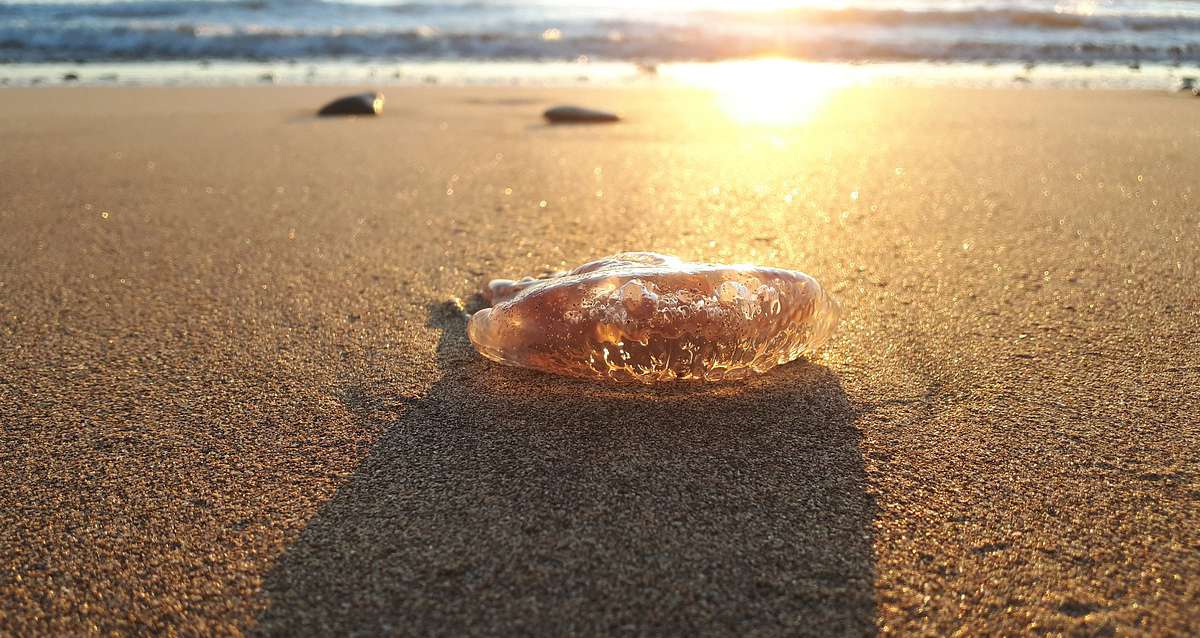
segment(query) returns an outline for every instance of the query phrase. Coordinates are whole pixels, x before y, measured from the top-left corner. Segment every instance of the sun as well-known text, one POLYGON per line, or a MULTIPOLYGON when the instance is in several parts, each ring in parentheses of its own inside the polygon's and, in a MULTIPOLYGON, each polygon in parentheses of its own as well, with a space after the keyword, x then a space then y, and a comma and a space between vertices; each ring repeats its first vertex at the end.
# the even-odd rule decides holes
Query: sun
POLYGON ((802 124, 810 119, 828 100, 835 91, 850 84, 851 80, 842 66, 810 63, 781 59, 760 59, 699 65, 678 65, 668 73, 681 82, 711 90, 720 108, 737 122, 748 125, 781 126, 802 124))

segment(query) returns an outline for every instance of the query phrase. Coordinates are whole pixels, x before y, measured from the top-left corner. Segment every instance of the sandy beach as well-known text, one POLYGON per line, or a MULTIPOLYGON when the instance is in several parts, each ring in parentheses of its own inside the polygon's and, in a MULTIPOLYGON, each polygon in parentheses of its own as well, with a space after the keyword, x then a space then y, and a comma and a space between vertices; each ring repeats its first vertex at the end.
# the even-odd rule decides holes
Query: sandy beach
POLYGON ((1200 102, 1162 92, 968 89, 851 89, 829 95, 799 122, 748 122, 706 91, 681 89, 388 87, 384 115, 374 119, 315 118, 314 111, 346 87, 2 89, 0 100, 0 635, 168 634, 335 635, 1197 635, 1200 618, 1200 102), (468 300, 487 279, 554 271, 621 250, 656 250, 688 258, 797 268, 816 276, 844 305, 843 325, 823 354, 740 384, 620 389, 492 365, 473 352, 451 299, 468 300), (616 125, 547 127, 541 110, 565 102, 616 110, 626 119, 616 125))

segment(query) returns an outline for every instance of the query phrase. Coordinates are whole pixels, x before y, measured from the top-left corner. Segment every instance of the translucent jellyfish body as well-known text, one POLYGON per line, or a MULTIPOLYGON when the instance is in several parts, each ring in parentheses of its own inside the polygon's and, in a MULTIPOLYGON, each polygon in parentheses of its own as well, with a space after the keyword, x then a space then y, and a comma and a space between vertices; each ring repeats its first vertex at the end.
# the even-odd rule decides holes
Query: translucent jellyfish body
POLYGON ((501 363, 578 377, 617 381, 651 383, 680 379, 717 380, 741 378, 755 372, 763 372, 816 350, 830 337, 838 322, 840 307, 812 277, 800 272, 755 266, 690 263, 671 256, 641 252, 617 254, 547 278, 492 281, 485 293, 493 305, 472 315, 468 327, 469 338, 481 355, 501 363))

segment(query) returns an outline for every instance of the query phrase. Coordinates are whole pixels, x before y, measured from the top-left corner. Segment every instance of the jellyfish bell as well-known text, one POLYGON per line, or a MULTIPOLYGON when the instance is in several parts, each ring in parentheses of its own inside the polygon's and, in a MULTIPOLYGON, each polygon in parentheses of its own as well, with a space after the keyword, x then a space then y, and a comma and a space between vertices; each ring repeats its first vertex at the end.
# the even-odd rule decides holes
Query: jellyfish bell
POLYGON ((656 253, 638 252, 613 255, 549 277, 491 281, 484 294, 493 305, 472 315, 467 334, 477 350, 489 360, 569 376, 624 382, 651 383, 674 380, 717 380, 741 378, 815 352, 833 333, 841 311, 837 303, 812 277, 801 272, 756 266, 695 263, 656 253))

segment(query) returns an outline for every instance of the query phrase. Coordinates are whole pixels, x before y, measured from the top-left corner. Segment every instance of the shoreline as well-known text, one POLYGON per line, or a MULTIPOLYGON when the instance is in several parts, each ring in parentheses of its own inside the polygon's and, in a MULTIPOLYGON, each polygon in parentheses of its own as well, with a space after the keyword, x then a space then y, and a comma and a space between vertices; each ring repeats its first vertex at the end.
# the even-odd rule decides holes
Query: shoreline
POLYGON ((642 63, 613 61, 566 62, 471 62, 362 60, 351 62, 337 60, 249 61, 84 62, 14 63, 0 65, 0 88, 65 85, 94 86, 253 86, 257 85, 326 86, 372 83, 381 85, 412 86, 439 84, 458 86, 519 86, 560 87, 598 85, 634 88, 696 86, 764 64, 772 67, 781 78, 800 82, 811 76, 839 76, 842 85, 864 87, 988 87, 1031 86, 1041 88, 1167 90, 1177 86, 1182 78, 1200 76, 1200 67, 1149 63, 1135 68, 1125 64, 1064 64, 948 62, 814 62, 777 58, 758 58, 709 62, 675 62, 647 65, 642 63))

